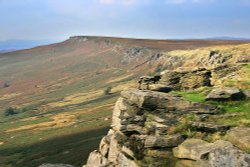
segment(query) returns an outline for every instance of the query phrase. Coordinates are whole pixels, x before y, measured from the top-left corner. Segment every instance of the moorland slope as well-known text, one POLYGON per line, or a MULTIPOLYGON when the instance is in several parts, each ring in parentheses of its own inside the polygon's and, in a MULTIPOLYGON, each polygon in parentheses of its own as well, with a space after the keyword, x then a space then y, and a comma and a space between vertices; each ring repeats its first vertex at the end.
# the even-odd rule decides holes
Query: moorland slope
MULTIPOLYGON (((86 160, 88 153, 96 147, 99 141, 101 136, 105 134, 110 122, 112 107, 119 95, 120 91, 127 87, 136 87, 136 81, 139 76, 144 75, 152 75, 163 70, 172 69, 179 67, 187 67, 204 65, 209 66, 209 57, 214 49, 218 52, 217 57, 221 58, 228 56, 219 53, 231 53, 230 59, 226 59, 226 63, 234 64, 238 54, 240 58, 248 52, 249 44, 244 44, 248 41, 237 41, 187 40, 183 41, 161 40, 149 40, 114 38, 103 37, 73 37, 63 42, 51 45, 43 46, 31 49, 1 54, 0 55, 0 122, 0 165, 5 166, 36 166, 46 162, 57 163, 57 162, 73 164, 78 166, 84 163, 83 158, 86 160), (96 131, 96 133, 86 133, 88 130, 101 129, 96 131), (112 90, 105 95, 104 91, 111 86, 112 90), (89 145, 85 144, 88 141, 89 145), (78 152, 77 156, 74 154, 78 152)), ((242 76, 240 83, 244 86, 248 82, 245 73, 250 68, 244 67, 240 73, 242 76)), ((228 84, 239 84, 239 82, 235 83, 235 78, 228 84)), ((220 64, 220 60, 216 63, 220 64)))

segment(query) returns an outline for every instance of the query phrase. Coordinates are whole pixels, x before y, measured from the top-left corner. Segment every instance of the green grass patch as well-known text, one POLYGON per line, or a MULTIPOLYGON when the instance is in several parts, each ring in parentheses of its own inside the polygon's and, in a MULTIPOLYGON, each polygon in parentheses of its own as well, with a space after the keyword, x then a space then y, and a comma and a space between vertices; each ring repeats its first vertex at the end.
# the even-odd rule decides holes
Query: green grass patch
MULTIPOLYGON (((241 101, 237 101, 219 102, 205 101, 206 94, 207 90, 203 90, 201 91, 185 91, 187 92, 181 91, 175 91, 172 93, 177 94, 183 96, 184 99, 190 101, 197 102, 214 105, 219 107, 221 111, 221 113, 225 113, 224 114, 217 118, 218 117, 214 117, 209 121, 216 122, 223 124, 227 124, 233 126, 250 126, 250 98, 241 101), (236 113, 236 115, 234 116, 228 116, 228 115, 236 113)), ((177 131, 183 131, 181 132, 187 131, 189 127, 187 125, 184 121, 182 124, 181 124, 177 127, 177 131)))
POLYGON ((205 94, 199 91, 189 91, 185 92, 181 91, 175 91, 171 93, 176 94, 183 96, 184 99, 188 101, 199 102, 203 102, 206 100, 204 100, 206 96, 205 94))
POLYGON ((242 112, 248 114, 250 114, 250 100, 248 97, 248 99, 241 101, 237 101, 221 102, 210 102, 210 104, 216 105, 220 107, 223 111, 228 112, 232 112, 230 113, 237 112, 242 112))
POLYGON ((223 117, 219 119, 214 118, 214 121, 219 122, 217 123, 228 124, 234 126, 249 126, 250 128, 250 100, 248 97, 248 99, 241 101, 220 102, 212 102, 211 104, 219 106, 224 113, 227 114, 234 114, 234 113, 239 114, 231 117, 223 117))
POLYGON ((0 146, 0 166, 20 167, 27 166, 32 167, 38 166, 44 163, 60 163, 71 164, 77 166, 82 166, 85 162, 89 153, 97 148, 102 136, 107 133, 106 128, 99 131, 93 132, 88 130, 109 127, 111 119, 112 112, 110 107, 98 109, 90 113, 77 114, 76 119, 74 124, 64 127, 59 127, 42 130, 30 129, 28 130, 5 133, 5 131, 11 128, 16 128, 25 125, 31 125, 51 121, 51 116, 57 114, 67 112, 73 112, 72 114, 79 109, 86 110, 107 104, 111 104, 116 101, 118 94, 113 94, 101 97, 72 106, 65 106, 62 108, 44 111, 39 111, 38 109, 43 103, 32 104, 18 109, 26 111, 21 113, 6 117, 3 113, 4 109, 0 115, 0 142, 4 142, 4 144, 0 146), (36 115, 37 119, 30 119, 22 120, 22 119, 31 117, 36 115))

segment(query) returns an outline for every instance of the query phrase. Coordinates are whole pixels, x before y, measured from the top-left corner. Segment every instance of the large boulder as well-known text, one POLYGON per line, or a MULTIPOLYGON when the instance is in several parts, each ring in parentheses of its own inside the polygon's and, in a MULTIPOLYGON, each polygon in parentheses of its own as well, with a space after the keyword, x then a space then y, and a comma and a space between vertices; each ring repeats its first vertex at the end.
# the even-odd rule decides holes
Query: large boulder
POLYGON ((87 161, 87 164, 82 167, 103 167, 108 165, 108 160, 103 156, 102 155, 99 151, 95 150, 96 151, 91 152, 87 161))
POLYGON ((167 93, 171 91, 173 89, 171 87, 161 84, 151 84, 148 86, 148 90, 162 92, 167 93))
POLYGON ((245 153, 232 145, 233 144, 227 141, 219 140, 213 143, 209 143, 199 139, 189 139, 187 140, 177 147, 173 149, 173 152, 176 157, 183 159, 188 159, 195 160, 197 163, 194 164, 195 167, 198 164, 201 164, 197 166, 220 167, 249 167, 250 165, 250 155, 245 153))
POLYGON ((112 120, 112 124, 111 126, 113 129, 118 131, 123 129, 125 124, 126 125, 127 125, 133 122, 133 117, 134 119, 136 115, 140 113, 137 113, 141 110, 136 107, 131 106, 133 105, 128 104, 124 98, 119 98, 116 103, 113 111, 112 120))
POLYGON ((219 140, 214 143, 212 148, 209 153, 208 160, 209 158, 209 166, 212 167, 249 167, 250 165, 250 155, 243 152, 237 148, 233 146, 230 142, 219 140))
POLYGON ((132 89, 128 89, 121 92, 121 96, 125 99, 130 103, 135 104, 140 108, 143 108, 147 110, 163 109, 167 109, 168 111, 172 111, 181 113, 183 112, 187 113, 188 112, 207 113, 214 112, 216 108, 216 107, 209 105, 198 103, 197 103, 186 101, 180 96, 166 93, 158 92, 143 90, 132 89))
POLYGON ((183 136, 179 134, 174 134, 176 135, 162 136, 147 136, 145 140, 145 145, 143 145, 147 148, 159 148, 170 147, 174 147, 178 145, 184 141, 184 140, 183 136))
POLYGON ((210 101, 224 101, 237 100, 241 100, 245 98, 246 96, 242 91, 236 88, 216 88, 212 90, 208 95, 205 100, 210 101))
POLYGON ((129 89, 121 92, 121 96, 130 102, 136 104, 139 108, 143 108, 151 110, 168 108, 174 110, 179 109, 183 109, 188 107, 191 103, 189 102, 184 102, 184 101, 181 96, 169 94, 166 93, 156 92, 144 90, 129 89))
POLYGON ((188 159, 195 160, 200 160, 204 159, 207 154, 208 154, 211 149, 212 144, 202 140, 198 139, 187 139, 187 140, 182 143, 182 144, 177 147, 173 149, 174 156, 178 158, 188 159))
POLYGON ((190 122, 191 127, 192 127, 198 131, 207 132, 226 132, 230 127, 231 126, 227 125, 218 124, 214 122, 190 122))
POLYGON ((229 141, 237 147, 241 149, 250 153, 250 128, 246 127, 235 127, 237 128, 233 128, 228 131, 226 136, 228 141, 229 141))

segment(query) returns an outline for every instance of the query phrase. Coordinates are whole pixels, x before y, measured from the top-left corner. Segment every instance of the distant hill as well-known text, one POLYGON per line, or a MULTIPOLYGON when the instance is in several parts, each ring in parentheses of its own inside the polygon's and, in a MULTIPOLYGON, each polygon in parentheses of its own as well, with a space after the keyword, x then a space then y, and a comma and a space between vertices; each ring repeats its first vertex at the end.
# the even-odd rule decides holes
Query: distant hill
POLYGON ((59 43, 6 53, 0 54, 0 132, 1 136, 0 141, 0 166, 10 166, 21 167, 25 166, 36 167, 44 163, 56 163, 58 162, 78 166, 82 166, 83 161, 88 155, 99 143, 100 137, 106 133, 105 127, 110 126, 111 114, 113 105, 117 99, 121 90, 130 87, 134 87, 138 78, 143 75, 153 75, 161 70, 162 63, 166 62, 166 69, 178 66, 182 63, 189 63, 193 65, 196 60, 202 61, 204 57, 197 52, 196 58, 189 52, 184 52, 181 56, 173 51, 178 49, 178 52, 210 46, 243 44, 247 43, 246 41, 210 40, 157 40, 98 37, 78 36, 59 43), (11 111, 11 115, 6 115, 6 111, 11 111), (91 130, 105 128, 97 132, 91 130), (187 55, 190 60, 183 59, 187 55), (112 90, 108 93, 105 93, 107 89, 112 90))
POLYGON ((0 41, 0 53, 7 52, 15 50, 19 50, 32 48, 38 46, 45 45, 49 44, 54 43, 57 41, 41 40, 8 40, 6 41, 0 41))
POLYGON ((250 38, 235 37, 231 37, 223 36, 222 37, 218 37, 204 38, 206 40, 231 40, 246 41, 250 41, 250 38))
POLYGON ((0 53, 6 53, 14 51, 17 51, 14 49, 3 49, 5 50, 0 50, 0 53))

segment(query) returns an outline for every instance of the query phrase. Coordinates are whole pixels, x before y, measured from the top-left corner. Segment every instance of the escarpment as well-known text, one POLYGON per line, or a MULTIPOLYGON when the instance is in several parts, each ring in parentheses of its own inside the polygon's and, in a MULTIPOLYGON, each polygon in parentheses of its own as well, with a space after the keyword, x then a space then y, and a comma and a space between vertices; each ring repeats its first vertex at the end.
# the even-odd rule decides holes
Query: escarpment
POLYGON ((162 166, 171 167, 250 167, 250 154, 249 115, 245 110, 249 110, 249 67, 249 55, 244 52, 238 51, 229 47, 221 50, 212 49, 203 49, 191 51, 175 51, 160 55, 158 60, 165 62, 161 65, 166 69, 154 76, 144 76, 139 79, 137 89, 129 89, 122 91, 120 96, 115 105, 113 112, 111 128, 106 136, 102 139, 98 150, 93 151, 89 156, 87 163, 84 167, 145 167, 149 166, 158 167, 162 166), (201 93, 197 96, 194 96, 197 92, 201 93), (226 109, 236 112, 227 112, 226 109), (234 108, 232 104, 238 104, 234 108), (241 103, 239 101, 246 101, 241 103))

